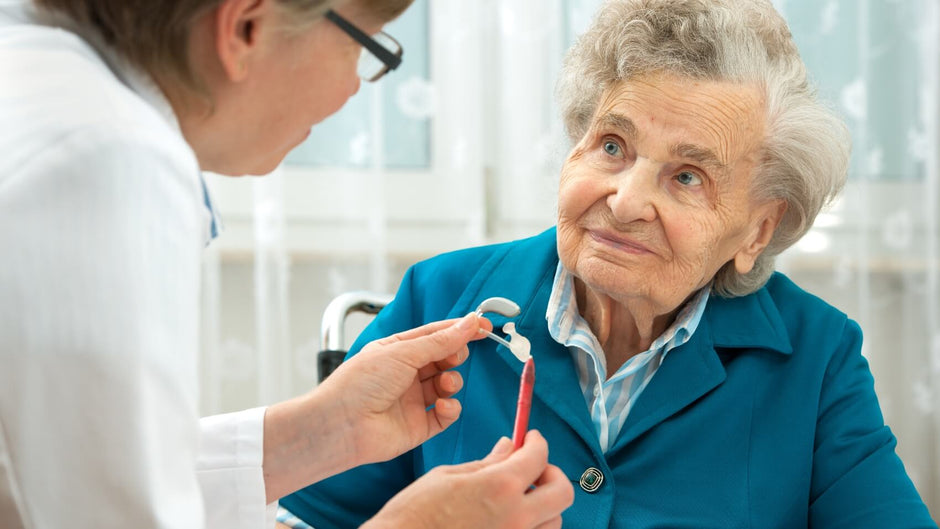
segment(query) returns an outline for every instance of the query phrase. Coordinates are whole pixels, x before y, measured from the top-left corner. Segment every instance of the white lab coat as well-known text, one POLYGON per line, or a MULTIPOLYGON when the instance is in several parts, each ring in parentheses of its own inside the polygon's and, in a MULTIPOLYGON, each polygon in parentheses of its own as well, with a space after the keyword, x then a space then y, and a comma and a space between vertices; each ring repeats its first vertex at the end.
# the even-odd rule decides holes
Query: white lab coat
POLYGON ((171 108, 155 85, 79 28, 56 29, 25 0, 0 0, 0 527, 74 528, 95 527, 198 527, 253 528, 273 526, 274 505, 266 507, 261 463, 264 408, 199 421, 197 364, 200 258, 210 221, 195 155, 184 141, 171 108))

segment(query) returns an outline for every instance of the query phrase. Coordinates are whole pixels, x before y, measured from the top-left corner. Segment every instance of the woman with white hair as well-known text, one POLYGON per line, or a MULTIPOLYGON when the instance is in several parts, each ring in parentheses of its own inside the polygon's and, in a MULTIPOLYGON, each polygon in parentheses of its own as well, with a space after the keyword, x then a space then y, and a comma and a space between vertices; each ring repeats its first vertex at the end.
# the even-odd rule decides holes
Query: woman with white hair
MULTIPOLYGON (((610 0, 567 56, 558 89, 563 113, 573 147, 561 170, 556 227, 529 239, 446 254, 412 267, 396 296, 355 344, 427 321, 464 313, 491 295, 509 297, 524 307, 514 327, 530 341, 537 374, 530 421, 552 444, 552 459, 577 486, 574 506, 563 514, 564 528, 936 527, 895 452, 895 438, 883 422, 857 323, 773 270, 775 256, 805 235, 821 208, 839 192, 846 178, 850 141, 844 124, 817 100, 786 24, 768 0, 610 0)), ((392 462, 353 470, 285 498, 284 505, 319 529, 354 526, 401 488, 434 467, 480 457, 496 438, 511 431, 520 365, 508 349, 487 341, 471 344, 472 356, 462 367, 464 414, 448 431, 392 462), (353 489, 359 493, 355 502, 335 503, 353 489)))

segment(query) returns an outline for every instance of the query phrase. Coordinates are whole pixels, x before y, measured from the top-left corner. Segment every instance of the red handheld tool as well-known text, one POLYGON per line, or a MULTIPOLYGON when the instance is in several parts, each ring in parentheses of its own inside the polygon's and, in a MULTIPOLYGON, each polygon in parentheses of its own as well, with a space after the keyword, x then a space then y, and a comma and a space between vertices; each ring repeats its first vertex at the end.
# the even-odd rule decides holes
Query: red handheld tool
POLYGON ((515 449, 520 448, 523 444, 525 436, 528 430, 528 425, 530 413, 533 389, 535 381, 535 374, 534 359, 531 357, 526 360, 520 379, 520 386, 517 404, 516 416, 514 426, 512 438, 515 449))

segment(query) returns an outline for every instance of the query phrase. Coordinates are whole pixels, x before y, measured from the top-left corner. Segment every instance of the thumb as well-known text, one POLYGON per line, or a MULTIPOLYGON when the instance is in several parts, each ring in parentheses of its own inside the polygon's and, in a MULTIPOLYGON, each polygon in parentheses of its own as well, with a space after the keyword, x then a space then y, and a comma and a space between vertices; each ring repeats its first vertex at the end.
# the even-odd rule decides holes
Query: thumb
POLYGON ((487 464, 497 463, 498 462, 506 459, 513 451, 513 443, 508 437, 502 436, 497 442, 491 451, 482 461, 487 464))
POLYGON ((513 452, 513 442, 505 436, 500 438, 491 451, 484 459, 471 461, 448 467, 451 472, 462 473, 474 473, 482 470, 489 466, 500 462, 508 458, 513 452))
POLYGON ((443 360, 464 350, 468 342, 479 337, 480 322, 478 316, 473 312, 454 322, 452 325, 437 330, 431 333, 414 339, 409 346, 410 356, 416 367, 443 360))

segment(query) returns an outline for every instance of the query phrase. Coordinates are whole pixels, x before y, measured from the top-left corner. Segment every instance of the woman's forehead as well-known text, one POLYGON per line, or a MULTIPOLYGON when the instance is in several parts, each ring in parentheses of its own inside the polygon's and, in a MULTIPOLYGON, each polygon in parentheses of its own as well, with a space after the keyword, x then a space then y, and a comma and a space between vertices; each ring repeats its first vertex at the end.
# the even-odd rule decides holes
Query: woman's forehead
POLYGON ((675 154, 682 154, 716 166, 729 165, 752 148, 762 135, 765 115, 762 92, 757 85, 685 79, 669 75, 657 75, 620 82, 609 87, 604 93, 593 118, 592 128, 596 130, 613 130, 629 140, 638 141, 654 136, 660 141, 669 141, 668 149, 675 154))

